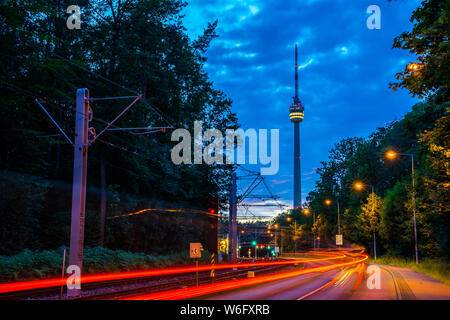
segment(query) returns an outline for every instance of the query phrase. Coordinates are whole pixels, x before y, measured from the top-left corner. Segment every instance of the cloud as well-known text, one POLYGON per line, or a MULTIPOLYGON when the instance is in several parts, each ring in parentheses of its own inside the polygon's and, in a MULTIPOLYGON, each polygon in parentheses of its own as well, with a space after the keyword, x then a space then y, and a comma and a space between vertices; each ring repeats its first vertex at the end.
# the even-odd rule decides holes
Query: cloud
POLYGON ((274 184, 283 184, 287 182, 291 181, 291 179, 287 179, 283 180, 272 179, 271 182, 274 184))
POLYGON ((306 175, 311 175, 316 174, 316 169, 318 168, 313 168, 313 170, 309 172, 303 173, 303 175, 308 176, 306 175))
MULTIPOLYGON (((293 190, 287 187, 293 176, 293 127, 289 120, 288 111, 294 92, 294 44, 299 42, 299 86, 300 98, 305 107, 305 118, 300 127, 302 162, 302 168, 314 168, 302 174, 302 188, 303 198, 313 189, 318 175, 313 173, 328 156, 328 152, 336 142, 345 137, 366 136, 377 127, 401 116, 408 111, 416 100, 408 96, 406 92, 392 92, 388 87, 389 81, 394 81, 394 73, 403 70, 405 63, 416 60, 409 53, 392 49, 393 38, 404 31, 411 29, 409 18, 418 1, 400 1, 387 3, 381 8, 383 17, 381 30, 369 30, 366 26, 366 6, 357 1, 293 0, 280 1, 270 0, 191 0, 185 10, 185 23, 191 38, 195 39, 210 21, 219 20, 218 30, 219 38, 214 40, 208 52, 207 71, 216 88, 223 90, 233 100, 233 108, 244 128, 280 128, 280 169, 278 174, 266 180, 275 194, 279 194, 286 205, 292 205, 293 190)), ((264 208, 257 210, 269 214, 273 210, 264 208)))

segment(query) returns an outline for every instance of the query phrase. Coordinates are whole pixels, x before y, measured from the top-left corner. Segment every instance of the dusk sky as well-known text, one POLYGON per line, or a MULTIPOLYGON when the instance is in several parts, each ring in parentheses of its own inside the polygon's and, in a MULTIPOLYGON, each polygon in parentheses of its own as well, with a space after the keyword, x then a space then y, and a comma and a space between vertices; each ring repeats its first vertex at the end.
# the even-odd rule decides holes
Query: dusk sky
MULTIPOLYGON (((315 171, 328 156, 328 151, 341 139, 349 137, 366 137, 378 127, 402 117, 416 101, 404 90, 394 93, 387 84, 394 79, 395 72, 402 71, 406 64, 416 59, 403 50, 392 49, 393 38, 405 31, 411 30, 412 25, 409 20, 413 10, 421 1, 389 1, 299 0, 295 1, 255 0, 191 0, 184 12, 186 16, 184 22, 192 39, 196 38, 209 23, 218 18, 218 38, 214 40, 208 54, 206 68, 217 89, 223 90, 233 101, 233 109, 237 114, 243 129, 280 129, 280 166, 278 174, 265 177, 273 192, 278 195, 283 203, 292 206, 293 194, 293 124, 289 121, 288 110, 294 94, 294 44, 299 43, 299 96, 305 107, 305 119, 301 125, 302 199, 314 188, 317 177, 315 171), (369 15, 365 12, 369 5, 378 5, 381 10, 381 30, 369 30, 365 24, 369 15)), ((273 214, 273 210, 260 209, 251 211, 266 214, 273 214)), ((254 170, 259 170, 257 166, 249 166, 254 170)))

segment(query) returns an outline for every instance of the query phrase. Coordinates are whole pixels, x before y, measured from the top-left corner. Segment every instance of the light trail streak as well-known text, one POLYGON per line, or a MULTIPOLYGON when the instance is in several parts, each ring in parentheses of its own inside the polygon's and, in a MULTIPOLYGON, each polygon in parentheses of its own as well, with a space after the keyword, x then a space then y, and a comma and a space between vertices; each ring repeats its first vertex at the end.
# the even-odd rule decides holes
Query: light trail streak
POLYGON ((352 288, 353 291, 357 290, 361 283, 362 282, 365 268, 365 264, 361 263, 357 270, 358 276, 358 277, 353 287, 352 288))
MULTIPOLYGON (((81 277, 81 284, 118 280, 168 275, 199 272, 205 271, 209 271, 213 268, 210 264, 202 266, 191 266, 174 268, 158 269, 128 272, 119 273, 97 274, 89 275, 81 277)), ((20 291, 40 289, 54 287, 64 286, 67 282, 67 278, 58 278, 56 279, 51 279, 30 281, 7 283, 0 284, 0 294, 4 293, 20 291)), ((218 270, 236 268, 242 268, 268 266, 283 265, 332 260, 346 258, 345 254, 338 256, 327 254, 330 256, 324 258, 296 259, 285 261, 281 261, 246 263, 227 264, 215 265, 213 269, 218 270)))
POLYGON ((174 209, 152 208, 146 208, 148 209, 144 209, 134 212, 127 213, 108 217, 106 217, 107 220, 112 219, 129 216, 138 215, 149 212, 155 212, 178 213, 196 213, 219 217, 225 217, 227 216, 220 215, 206 211, 202 210, 192 209, 174 209))
POLYGON ((126 298, 122 300, 174 300, 185 299, 219 292, 232 289, 264 283, 266 282, 280 280, 305 274, 316 272, 326 272, 336 268, 349 266, 361 263, 368 260, 368 255, 363 255, 363 258, 355 261, 340 263, 336 263, 331 265, 315 267, 300 270, 281 273, 273 275, 268 275, 257 278, 250 278, 237 281, 228 281, 214 284, 210 284, 194 287, 171 290, 164 292, 154 293, 145 295, 126 298))
POLYGON ((330 281, 320 287, 315 289, 304 295, 298 298, 297 300, 303 300, 316 293, 324 289, 329 287, 336 282, 341 278, 341 275, 338 275, 338 276, 334 278, 330 281))

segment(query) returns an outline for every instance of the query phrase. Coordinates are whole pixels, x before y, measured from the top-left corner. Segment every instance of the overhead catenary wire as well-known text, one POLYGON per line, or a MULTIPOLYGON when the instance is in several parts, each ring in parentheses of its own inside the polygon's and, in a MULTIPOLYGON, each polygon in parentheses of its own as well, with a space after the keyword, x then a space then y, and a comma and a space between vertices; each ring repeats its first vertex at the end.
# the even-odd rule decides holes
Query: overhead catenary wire
MULTIPOLYGON (((72 65, 77 67, 95 76, 100 78, 105 81, 120 88, 136 95, 140 95, 140 93, 136 91, 126 87, 116 82, 96 73, 89 69, 81 66, 80 65, 73 62, 69 59, 63 57, 53 52, 49 52, 51 55, 57 58, 65 61, 72 65)), ((144 103, 151 108, 156 111, 159 115, 169 126, 173 128, 173 127, 172 123, 168 120, 174 121, 171 119, 166 115, 165 115, 157 108, 155 106, 151 105, 147 102, 145 98, 142 98, 143 103, 144 103)))
MULTIPOLYGON (((71 107, 72 101, 68 101, 63 103, 57 103, 53 101, 49 100, 45 100, 46 104, 51 107, 66 113, 68 111, 77 112, 74 106, 71 107), (66 107, 64 108, 60 106, 66 107)), ((15 85, 8 83, 3 87, 11 91, 28 96, 34 100, 35 100, 38 95, 28 90, 18 87, 15 85)), ((102 143, 121 150, 129 152, 136 155, 139 155, 139 153, 128 150, 124 147, 118 146, 110 142, 102 140, 102 143)), ((116 128, 121 129, 112 124, 108 130, 105 134, 122 141, 123 143, 130 144, 130 142, 109 133, 109 131, 116 131, 111 128, 116 128)), ((47 135, 36 136, 38 138, 46 138, 59 137, 63 134, 51 134, 47 135)), ((109 124, 109 122, 94 116, 93 121, 105 124, 109 124)), ((157 129, 168 128, 170 127, 157 127, 157 129)), ((133 144, 133 149, 140 149, 135 146, 133 144)), ((129 132, 127 133, 137 134, 133 132, 129 132)), ((145 151, 140 150, 142 154, 145 151)), ((154 132, 161 131, 159 130, 155 130, 154 132)), ((74 144, 70 142, 71 146, 74 144)))

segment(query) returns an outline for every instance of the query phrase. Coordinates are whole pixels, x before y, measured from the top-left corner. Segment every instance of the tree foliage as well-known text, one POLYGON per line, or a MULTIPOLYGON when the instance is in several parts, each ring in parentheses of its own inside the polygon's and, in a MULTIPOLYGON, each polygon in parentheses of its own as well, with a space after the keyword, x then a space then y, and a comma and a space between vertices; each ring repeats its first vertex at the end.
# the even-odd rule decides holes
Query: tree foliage
MULTIPOLYGON (((17 2, 4 0, 0 6, 1 65, 0 72, 0 163, 2 190, 10 190, 3 196, 0 211, 1 231, 0 238, 0 254, 12 254, 25 248, 51 249, 68 244, 72 185, 73 149, 34 101, 38 99, 71 138, 74 133, 74 104, 76 88, 88 88, 91 96, 97 98, 143 94, 143 100, 134 106, 115 123, 115 127, 168 127, 192 129, 195 119, 220 130, 238 127, 236 115, 231 111, 231 100, 213 85, 204 69, 207 49, 215 37, 216 22, 210 23, 198 39, 189 39, 183 25, 181 12, 187 3, 177 0, 108 0, 96 1, 82 0, 77 3, 82 9, 81 30, 70 30, 66 27, 67 5, 61 1, 25 0, 17 2), (28 177, 20 185, 14 181, 16 175, 28 177), (19 231, 22 239, 17 241, 19 231)), ((99 211, 102 192, 106 192, 106 216, 111 217, 148 208, 167 208, 206 209, 211 194, 220 193, 222 201, 226 196, 217 185, 225 189, 231 166, 173 165, 170 156, 172 143, 170 130, 143 135, 136 132, 108 131, 89 148, 86 224, 86 245, 97 245, 99 237, 99 211), (102 164, 105 170, 105 180, 100 173, 102 164)), ((117 249, 149 252, 185 249, 190 240, 204 240, 206 216, 185 212, 177 216, 161 212, 106 220, 105 245, 117 249)), ((129 104, 131 99, 92 101, 93 120, 90 124, 98 133, 129 104)))
POLYGON ((410 21, 414 23, 412 31, 403 33, 394 39, 393 47, 406 50, 418 56, 418 65, 410 64, 405 67, 404 71, 396 74, 396 77, 399 82, 390 84, 394 90, 403 87, 408 89, 412 95, 425 96, 435 92, 440 102, 447 101, 450 96, 449 86, 450 80, 450 59, 449 55, 450 47, 449 39, 450 33, 449 23, 450 17, 450 1, 436 0, 425 0, 412 14, 410 21))

